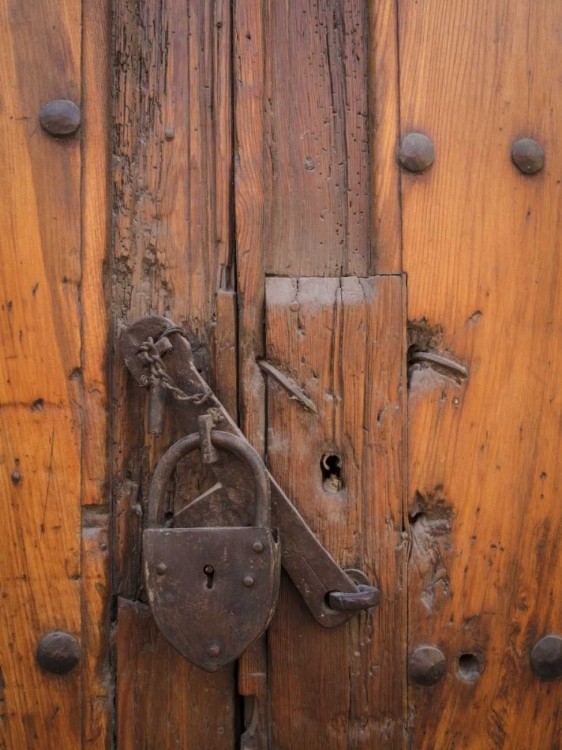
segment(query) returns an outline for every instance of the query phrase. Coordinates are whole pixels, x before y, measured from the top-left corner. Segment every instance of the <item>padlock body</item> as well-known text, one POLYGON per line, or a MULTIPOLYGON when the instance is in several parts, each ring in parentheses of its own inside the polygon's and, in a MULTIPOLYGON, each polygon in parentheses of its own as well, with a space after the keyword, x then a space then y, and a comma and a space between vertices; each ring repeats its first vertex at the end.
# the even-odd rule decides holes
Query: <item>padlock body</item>
POLYGON ((236 659, 265 631, 273 615, 278 595, 280 576, 280 548, 271 529, 256 527, 228 527, 224 528, 152 528, 145 530, 143 539, 145 584, 153 617, 160 630, 173 647, 190 661, 206 671, 213 672, 236 659))

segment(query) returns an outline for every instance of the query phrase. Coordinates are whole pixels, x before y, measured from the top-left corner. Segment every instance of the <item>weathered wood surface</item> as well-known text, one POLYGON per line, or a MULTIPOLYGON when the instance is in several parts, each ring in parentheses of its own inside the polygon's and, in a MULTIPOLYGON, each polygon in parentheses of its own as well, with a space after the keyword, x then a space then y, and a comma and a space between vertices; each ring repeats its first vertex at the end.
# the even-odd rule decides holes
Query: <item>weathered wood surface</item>
POLYGON ((0 92, 1 163, 3 178, 0 190, 2 204, 0 336, 3 343, 0 388, 3 540, 0 567, 2 602, 0 617, 0 665, 2 685, 0 743, 2 748, 107 747, 111 704, 105 670, 107 663, 107 541, 103 527, 107 520, 107 458, 105 373, 106 333, 104 315, 102 261, 107 249, 107 124, 106 120, 107 50, 103 43, 108 31, 107 5, 101 0, 84 4, 70 0, 62 4, 43 0, 39 13, 33 4, 0 3, 2 85, 0 92), (81 664, 67 677, 41 672, 34 660, 39 638, 56 628, 73 634, 81 644, 81 664), (39 125, 38 112, 48 100, 64 97, 76 102, 89 123, 79 134, 65 139, 52 138, 39 125), (99 506, 102 519, 84 516, 85 524, 97 523, 97 529, 87 529, 81 542, 82 506, 99 506), (93 43, 97 48, 93 66, 93 43))
POLYGON ((215 674, 208 674, 199 670, 194 674, 194 667, 174 650, 160 633, 146 604, 121 599, 119 605, 117 651, 118 698, 117 733, 119 750, 136 750, 140 748, 168 750, 190 748, 197 750, 231 750, 234 746, 234 681, 227 684, 215 674), (135 716, 137 721, 131 722, 131 716, 135 716))
POLYGON ((402 277, 268 279, 266 290, 266 359, 295 381, 315 404, 318 414, 306 409, 273 378, 268 379, 267 460, 276 479, 285 488, 324 545, 344 568, 359 568, 373 581, 378 577, 383 595, 379 609, 358 615, 348 625, 326 631, 317 625, 287 578, 269 634, 271 748, 400 748, 405 729, 405 678, 406 594, 404 583, 408 547, 403 534, 403 509, 405 442, 403 432, 406 391, 405 366, 405 287, 402 277))
MULTIPOLYGON (((211 335, 215 315, 217 291, 231 283, 230 261, 232 141, 230 2, 201 3, 119 0, 114 5, 114 61, 113 98, 115 135, 113 156, 114 226, 111 287, 114 333, 118 335, 120 326, 151 312, 166 315, 187 330, 200 369, 209 380, 212 358, 211 335)), ((116 593, 134 601, 120 607, 117 623, 117 692, 126 707, 118 712, 117 741, 119 747, 231 748, 234 743, 234 669, 228 667, 210 678, 161 642, 144 607, 135 601, 143 595, 140 568, 140 538, 147 492, 154 466, 165 449, 180 436, 170 417, 161 438, 146 435, 146 394, 131 382, 121 361, 116 356, 113 371, 114 424, 115 548, 116 593), (130 697, 129 680, 143 700, 130 697), (129 632, 137 633, 138 639, 129 643, 129 632)), ((179 493, 182 498, 199 484, 195 477, 179 493)))
POLYGON ((408 274, 409 318, 419 324, 411 342, 427 348, 427 327, 432 328, 434 350, 446 352, 469 368, 468 380, 459 385, 428 367, 410 372, 410 513, 413 544, 409 579, 410 647, 425 641, 439 645, 449 659, 446 678, 433 689, 410 688, 411 746, 417 748, 556 748, 561 745, 562 683, 541 684, 530 670, 530 649, 542 634, 561 631, 562 512, 558 495, 562 479, 561 449, 562 285, 560 250, 562 145, 558 134, 562 110, 562 81, 551 61, 558 54, 562 13, 560 5, 542 0, 478 0, 474 2, 399 2, 401 130, 422 130, 435 141, 436 164, 423 176, 402 175, 404 267, 408 274), (510 161, 511 143, 525 135, 539 140, 546 152, 546 168, 535 177, 522 176, 510 161), (470 682, 458 674, 458 657, 470 653, 482 662, 483 674, 470 682))

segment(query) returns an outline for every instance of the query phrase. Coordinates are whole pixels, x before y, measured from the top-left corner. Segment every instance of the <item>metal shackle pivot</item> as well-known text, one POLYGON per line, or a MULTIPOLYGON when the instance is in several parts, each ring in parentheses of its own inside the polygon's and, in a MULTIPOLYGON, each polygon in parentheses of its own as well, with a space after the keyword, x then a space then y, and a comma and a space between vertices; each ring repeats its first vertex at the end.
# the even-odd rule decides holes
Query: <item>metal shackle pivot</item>
MULTIPOLYGON (((255 503, 254 526, 266 528, 270 527, 271 506, 270 499, 270 484, 264 463, 247 441, 235 435, 221 431, 212 431, 210 435, 212 444, 217 448, 230 452, 243 461, 250 471, 254 482, 255 490, 255 503)), ((173 444, 164 454, 157 465, 150 486, 148 504, 148 527, 156 527, 159 506, 162 501, 165 490, 173 471, 180 460, 193 451, 201 447, 200 433, 192 433, 173 444)))

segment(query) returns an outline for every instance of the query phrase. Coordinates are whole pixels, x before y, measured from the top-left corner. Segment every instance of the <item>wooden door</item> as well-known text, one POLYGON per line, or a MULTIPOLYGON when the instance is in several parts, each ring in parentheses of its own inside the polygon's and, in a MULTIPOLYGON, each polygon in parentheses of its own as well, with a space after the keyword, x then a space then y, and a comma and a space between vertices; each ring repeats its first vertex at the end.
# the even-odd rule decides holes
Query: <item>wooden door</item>
MULTIPOLYGON (((309 750, 401 748, 553 750, 561 746, 562 680, 562 656, 560 446, 562 415, 562 270, 558 237, 562 219, 562 78, 558 69, 562 9, 547 0, 396 0, 36 0, 1 0, 0 180, 0 331, 2 339, 0 390, 3 543, 0 566, 0 748, 55 748, 309 750), (183 659, 160 634, 149 612, 140 566, 148 486, 157 461, 182 432, 170 413, 161 436, 147 435, 145 393, 131 378, 118 353, 119 338, 126 325, 146 314, 163 314, 185 328, 200 370, 320 540, 342 568, 359 568, 381 587, 382 604, 334 630, 318 626, 286 574, 270 630, 236 664, 209 675, 183 659)), ((194 465, 180 473, 174 503, 196 496, 205 483, 194 465)))

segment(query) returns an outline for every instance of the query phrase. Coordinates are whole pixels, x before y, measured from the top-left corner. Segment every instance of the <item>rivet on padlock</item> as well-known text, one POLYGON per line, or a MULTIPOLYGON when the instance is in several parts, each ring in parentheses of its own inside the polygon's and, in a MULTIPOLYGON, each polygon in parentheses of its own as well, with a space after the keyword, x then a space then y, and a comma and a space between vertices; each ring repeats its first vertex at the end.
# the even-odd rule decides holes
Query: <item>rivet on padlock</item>
POLYGON ((270 527, 270 495, 269 480, 262 460, 249 444, 238 436, 213 430, 210 434, 213 447, 232 453, 244 463, 251 473, 255 489, 255 506, 254 527, 157 528, 158 509, 173 471, 182 458, 202 445, 200 434, 195 433, 178 441, 165 453, 158 464, 150 487, 148 516, 149 526, 143 534, 143 550, 145 583, 152 614, 160 630, 173 647, 190 661, 206 671, 213 672, 238 658, 266 629, 275 610, 280 578, 280 547, 275 534, 270 527))

